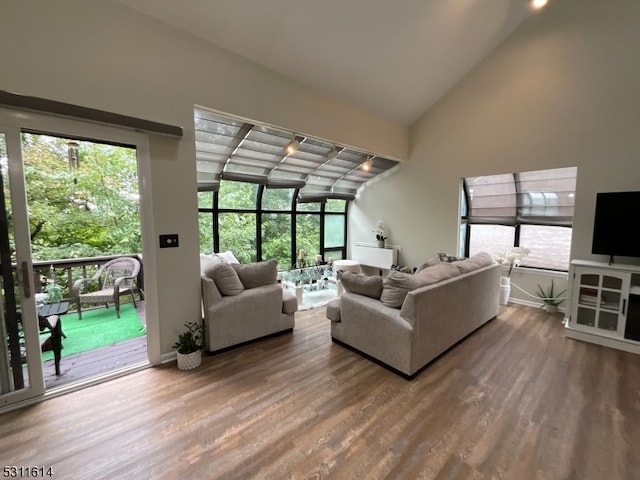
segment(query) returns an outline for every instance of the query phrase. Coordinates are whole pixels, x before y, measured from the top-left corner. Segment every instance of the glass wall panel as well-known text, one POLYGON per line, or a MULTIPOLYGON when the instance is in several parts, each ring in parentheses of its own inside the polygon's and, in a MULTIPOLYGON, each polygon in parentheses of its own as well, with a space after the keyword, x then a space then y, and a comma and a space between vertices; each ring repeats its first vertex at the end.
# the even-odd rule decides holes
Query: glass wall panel
POLYGON ((198 217, 199 225, 200 254, 213 254, 213 215, 209 212, 204 213, 199 213, 198 217))
POLYGON ((344 213, 346 209, 346 200, 328 199, 326 204, 325 207, 325 211, 328 212, 333 212, 344 213))
POLYGON ((256 206, 256 202, 258 185, 256 184, 228 181, 222 181, 220 185, 219 200, 219 208, 226 209, 255 210, 256 206))
POLYGON ((494 254, 502 250, 508 250, 512 248, 514 244, 515 231, 515 227, 496 225, 470 225, 470 238, 469 257, 483 251, 490 254, 494 254))
POLYGON ((305 252, 305 259, 307 263, 313 264, 315 260, 315 256, 320 253, 320 214, 297 214, 297 237, 296 239, 298 251, 296 256, 297 258, 301 249, 305 252))
POLYGON ((313 212, 319 212, 321 208, 321 203, 319 202, 310 202, 308 203, 298 203, 296 208, 298 211, 313 212))
POLYGON ((257 258, 256 227, 256 213, 240 213, 232 212, 230 213, 219 213, 219 227, 220 251, 223 252, 228 250, 232 251, 238 260, 242 263, 256 262, 257 258))
POLYGON ((213 208, 213 204, 214 192, 212 191, 208 191, 204 192, 198 192, 198 207, 201 208, 206 208, 210 209, 213 208))
POLYGON ((326 261, 331 261, 344 259, 343 252, 341 249, 332 250, 328 249, 326 250, 325 251, 325 257, 324 257, 326 261))
POLYGON ((268 188, 264 190, 262 202, 262 210, 267 210, 292 211, 292 204, 294 189, 270 189, 268 188))
POLYGON ((568 227, 545 226, 533 225, 522 225, 520 232, 520 246, 525 247, 531 250, 530 254, 522 259, 522 266, 560 270, 568 270, 569 266, 572 229, 568 227))
POLYGON ((325 248, 340 247, 345 244, 345 222, 346 218, 345 215, 335 215, 327 214, 325 217, 325 229, 324 234, 325 248))
POLYGON ((264 213, 262 216, 262 257, 264 260, 275 259, 278 261, 278 270, 286 270, 291 268, 291 247, 292 243, 291 226, 291 214, 269 213, 264 213))

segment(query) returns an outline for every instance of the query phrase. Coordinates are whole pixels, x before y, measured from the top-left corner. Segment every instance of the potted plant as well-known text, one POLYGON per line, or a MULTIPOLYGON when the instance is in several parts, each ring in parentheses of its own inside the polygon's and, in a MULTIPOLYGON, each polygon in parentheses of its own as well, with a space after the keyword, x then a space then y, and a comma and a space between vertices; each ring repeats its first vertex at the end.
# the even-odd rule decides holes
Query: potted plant
POLYGON ((541 306, 544 310, 550 313, 554 313, 558 311, 558 307, 563 303, 565 299, 560 297, 566 292, 566 289, 556 293, 554 283, 552 278, 550 286, 545 290, 539 283, 538 285, 537 296, 544 302, 541 306))
POLYGON ((494 260, 507 268, 507 276, 500 276, 500 286, 499 303, 502 305, 507 305, 510 296, 511 286, 510 277, 514 267, 520 265, 522 258, 526 257, 530 252, 529 248, 519 247, 514 247, 509 250, 503 250, 498 252, 493 255, 494 260))
POLYGON ((385 247, 385 242, 388 237, 386 235, 387 225, 381 220, 379 220, 376 225, 376 227, 373 231, 376 235, 377 245, 380 249, 385 247))
POLYGON ((177 351, 177 365, 179 370, 190 370, 196 368, 201 364, 202 358, 202 351, 205 347, 204 340, 204 328, 203 324, 192 322, 188 322, 183 325, 188 329, 179 335, 178 340, 173 346, 177 351))
POLYGON ((54 282, 47 286, 45 290, 46 294, 47 303, 52 304, 61 302, 63 297, 62 292, 63 290, 61 286, 54 282))

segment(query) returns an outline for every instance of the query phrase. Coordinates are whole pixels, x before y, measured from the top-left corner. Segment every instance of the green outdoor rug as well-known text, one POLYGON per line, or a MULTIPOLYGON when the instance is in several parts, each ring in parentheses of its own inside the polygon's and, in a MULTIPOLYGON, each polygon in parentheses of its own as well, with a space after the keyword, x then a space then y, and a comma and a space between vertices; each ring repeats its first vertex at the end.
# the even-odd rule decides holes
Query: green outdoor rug
MULTIPOLYGON (((123 304, 120 310, 120 318, 117 318, 114 307, 83 311, 83 319, 78 321, 78 315, 74 313, 61 316, 62 330, 67 337, 62 339, 62 357, 99 348, 140 336, 144 335, 145 331, 132 304, 123 304)), ((43 361, 53 360, 53 351, 47 351, 42 353, 43 361)))

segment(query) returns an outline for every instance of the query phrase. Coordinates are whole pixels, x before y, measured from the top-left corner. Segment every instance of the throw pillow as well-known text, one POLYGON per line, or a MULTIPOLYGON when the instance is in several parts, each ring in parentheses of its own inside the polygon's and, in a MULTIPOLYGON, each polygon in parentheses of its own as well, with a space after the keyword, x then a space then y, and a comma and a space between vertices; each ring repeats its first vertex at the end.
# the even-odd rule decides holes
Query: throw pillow
POLYGON ((231 265, 237 274, 245 289, 249 289, 276 283, 277 281, 277 261, 274 259, 266 261, 244 264, 233 264, 231 265))
POLYGON ((240 263, 233 253, 230 251, 224 251, 226 252, 218 253, 213 254, 222 261, 226 263, 233 264, 238 264, 240 263))
POLYGON ((226 263, 222 263, 215 264, 209 267, 205 272, 208 277, 214 280, 218 289, 223 296, 233 296, 238 295, 244 291, 244 287, 238 275, 231 265, 226 263))
POLYGON ((383 281, 383 289, 381 293, 380 300, 383 305, 394 308, 400 308, 408 292, 420 286, 418 276, 394 270, 390 270, 388 274, 383 281))
POLYGON ((214 256, 200 254, 200 264, 201 274, 209 276, 207 273, 208 269, 212 267, 213 265, 221 263, 221 261, 218 257, 214 256))
POLYGON ((376 299, 380 299, 383 287, 383 278, 379 276, 369 276, 363 273, 357 273, 349 271, 339 271, 339 279, 346 291, 362 295, 376 299))
POLYGON ((495 262, 492 257, 489 253, 484 252, 480 252, 465 260, 455 263, 456 266, 461 273, 468 273, 474 270, 491 265, 495 262))
POLYGON ((423 270, 430 267, 437 265, 441 263, 441 260, 439 255, 435 255, 426 261, 421 265, 418 267, 415 273, 418 273, 423 270))
POLYGON ((404 273, 391 270, 383 282, 383 289, 380 300, 383 305, 394 308, 400 308, 409 292, 418 288, 431 284, 459 275, 458 270, 454 264, 446 263, 442 263, 428 268, 414 275, 404 273))

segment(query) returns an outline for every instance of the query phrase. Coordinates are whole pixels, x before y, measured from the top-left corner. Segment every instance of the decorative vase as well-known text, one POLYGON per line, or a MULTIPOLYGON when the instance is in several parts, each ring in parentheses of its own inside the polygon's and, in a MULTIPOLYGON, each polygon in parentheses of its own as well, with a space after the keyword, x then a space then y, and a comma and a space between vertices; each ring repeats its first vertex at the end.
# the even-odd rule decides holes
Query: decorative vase
POLYGON ((499 303, 502 305, 507 305, 510 295, 511 286, 510 285, 510 277, 500 277, 500 290, 499 303))
POLYGON ((202 353, 201 349, 196 351, 188 354, 177 353, 177 365, 179 370, 191 370, 197 368, 201 364, 202 360, 202 353))
POLYGON ((377 240, 377 247, 380 248, 384 248, 385 246, 385 241, 383 240, 377 240))

